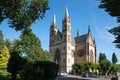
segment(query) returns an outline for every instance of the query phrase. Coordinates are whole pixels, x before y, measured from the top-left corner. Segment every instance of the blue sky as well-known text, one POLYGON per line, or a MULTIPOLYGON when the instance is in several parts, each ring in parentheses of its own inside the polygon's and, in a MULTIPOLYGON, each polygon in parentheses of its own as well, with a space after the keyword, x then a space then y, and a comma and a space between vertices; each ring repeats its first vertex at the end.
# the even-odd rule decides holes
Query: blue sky
MULTIPOLYGON (((97 59, 98 61, 98 56, 100 52, 105 53, 108 59, 111 60, 112 54, 114 52, 115 52, 120 64, 120 55, 118 51, 119 51, 112 42, 114 39, 114 38, 107 30, 111 29, 113 27, 118 25, 116 22, 116 18, 110 16, 103 10, 98 8, 99 3, 100 4, 99 0, 49 0, 49 5, 50 9, 46 11, 46 13, 44 19, 40 20, 36 20, 36 21, 31 27, 33 31, 39 38, 41 40, 42 46, 44 49, 49 50, 49 31, 53 16, 54 13, 56 16, 56 18, 57 24, 61 32, 62 24, 62 20, 64 16, 65 12, 66 5, 68 8, 68 10, 71 21, 72 27, 72 36, 76 37, 77 28, 79 31, 79 32, 81 35, 87 33, 88 29, 88 25, 90 25, 91 31, 93 38, 95 38, 97 46, 97 59)), ((2 30, 4 37, 5 40, 6 38, 11 40, 15 39, 19 39, 20 33, 21 32, 17 32, 13 29, 8 27, 7 20, 5 20, 0 26, 0 30, 2 30)))

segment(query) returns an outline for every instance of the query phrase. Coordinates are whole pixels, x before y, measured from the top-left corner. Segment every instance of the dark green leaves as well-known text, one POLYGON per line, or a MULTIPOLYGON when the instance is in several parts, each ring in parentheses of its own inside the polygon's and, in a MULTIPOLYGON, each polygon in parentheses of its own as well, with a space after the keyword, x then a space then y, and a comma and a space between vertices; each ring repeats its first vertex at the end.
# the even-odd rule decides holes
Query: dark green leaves
POLYGON ((8 19, 9 27, 14 28, 16 29, 14 30, 23 30, 27 27, 30 27, 32 23, 34 23, 36 19, 42 19, 44 17, 45 11, 49 9, 48 4, 48 0, 1 0, 0 3, 0 24, 4 19, 8 19))

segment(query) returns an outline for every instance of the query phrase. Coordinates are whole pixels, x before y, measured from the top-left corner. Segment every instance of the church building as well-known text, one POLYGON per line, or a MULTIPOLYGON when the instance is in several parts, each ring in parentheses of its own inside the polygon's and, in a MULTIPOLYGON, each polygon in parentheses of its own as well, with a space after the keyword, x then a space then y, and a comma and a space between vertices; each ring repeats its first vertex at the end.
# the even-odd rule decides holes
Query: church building
POLYGON ((77 29, 77 33, 76 37, 73 37, 71 31, 71 21, 68 13, 68 9, 66 7, 64 18, 63 16, 62 25, 62 32, 59 31, 58 26, 57 24, 55 15, 53 16, 53 20, 51 25, 50 28, 49 50, 51 55, 53 59, 56 64, 59 64, 59 70, 60 72, 64 72, 69 73, 72 69, 72 65, 77 62, 89 62, 96 63, 96 43, 94 39, 93 41, 92 35, 90 30, 90 26, 88 26, 88 32, 85 34, 81 35, 80 36, 78 31, 77 29))

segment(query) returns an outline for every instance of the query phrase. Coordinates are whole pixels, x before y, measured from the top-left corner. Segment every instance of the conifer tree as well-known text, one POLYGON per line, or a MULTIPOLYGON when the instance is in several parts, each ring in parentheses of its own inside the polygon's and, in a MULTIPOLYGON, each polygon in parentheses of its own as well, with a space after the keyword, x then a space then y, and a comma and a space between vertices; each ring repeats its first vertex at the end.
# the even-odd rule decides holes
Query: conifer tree
POLYGON ((112 56, 112 63, 115 63, 115 65, 117 61, 118 61, 115 53, 113 53, 112 56))

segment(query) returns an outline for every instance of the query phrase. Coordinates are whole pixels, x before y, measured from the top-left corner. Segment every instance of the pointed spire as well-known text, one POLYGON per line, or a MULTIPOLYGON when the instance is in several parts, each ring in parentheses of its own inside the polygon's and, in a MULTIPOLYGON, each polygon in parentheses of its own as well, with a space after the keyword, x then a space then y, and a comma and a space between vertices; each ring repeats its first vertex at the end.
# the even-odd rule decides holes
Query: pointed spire
POLYGON ((79 32, 77 28, 77 38, 79 36, 79 32))
POLYGON ((88 25, 88 33, 90 33, 90 25, 88 25))
POLYGON ((52 24, 56 24, 56 17, 54 13, 52 24))
POLYGON ((65 15, 66 19, 69 15, 68 12, 68 8, 66 6, 65 15))

